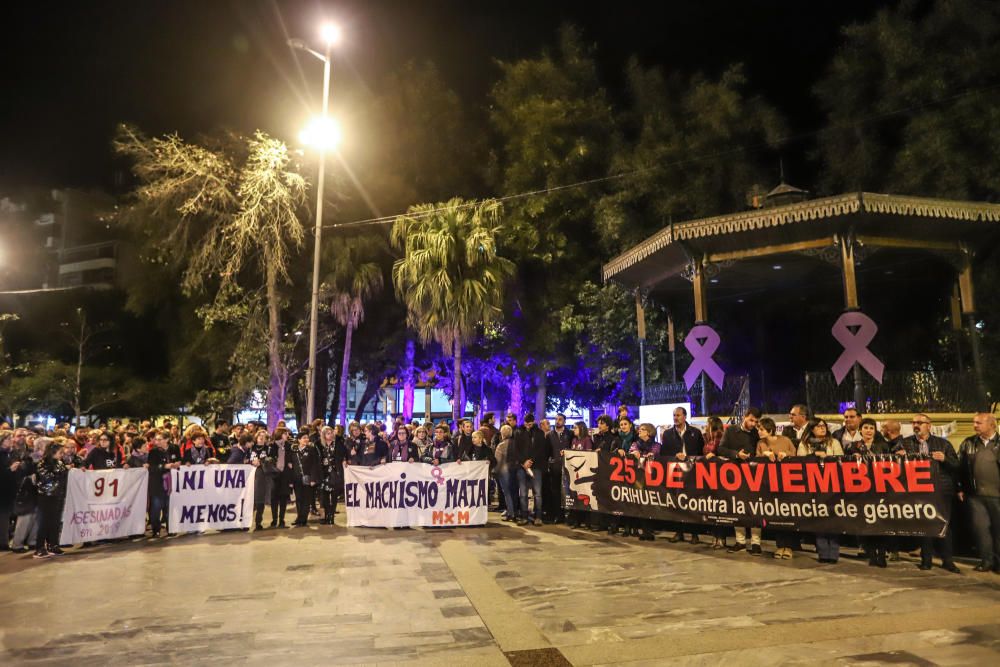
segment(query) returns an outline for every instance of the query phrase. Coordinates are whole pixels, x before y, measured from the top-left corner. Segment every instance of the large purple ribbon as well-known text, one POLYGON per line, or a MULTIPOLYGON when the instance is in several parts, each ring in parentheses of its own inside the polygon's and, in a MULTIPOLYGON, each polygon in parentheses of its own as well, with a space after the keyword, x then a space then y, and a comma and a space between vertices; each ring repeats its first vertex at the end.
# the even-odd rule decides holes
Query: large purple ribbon
POLYGON ((850 311, 842 314, 834 324, 831 331, 834 338, 844 347, 844 351, 831 368, 838 386, 851 370, 856 362, 881 384, 883 378, 884 364, 866 347, 871 343, 878 331, 878 326, 871 318, 859 311, 850 311), (858 327, 856 333, 851 331, 850 327, 858 327))
POLYGON ((692 354, 693 361, 683 375, 688 391, 693 385, 701 373, 705 372, 718 388, 722 389, 725 372, 712 357, 720 345, 721 339, 719 335, 712 327, 702 324, 694 327, 690 330, 684 341, 685 348, 692 354))

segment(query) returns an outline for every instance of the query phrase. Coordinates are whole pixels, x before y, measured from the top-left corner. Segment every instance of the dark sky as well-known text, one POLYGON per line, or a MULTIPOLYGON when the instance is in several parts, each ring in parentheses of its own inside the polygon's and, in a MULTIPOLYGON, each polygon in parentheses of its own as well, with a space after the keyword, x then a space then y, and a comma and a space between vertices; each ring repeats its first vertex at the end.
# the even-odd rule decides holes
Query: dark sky
POLYGON ((4 63, 3 100, 0 110, 0 189, 21 186, 106 186, 111 182, 113 167, 109 145, 115 124, 127 120, 152 133, 176 130, 185 135, 226 127, 247 131, 260 128, 291 140, 308 114, 307 102, 318 100, 322 73, 318 62, 302 59, 300 68, 285 43, 287 36, 312 38, 324 16, 334 18, 344 27, 345 43, 336 56, 334 98, 339 86, 369 85, 409 59, 436 61, 447 81, 473 105, 481 106, 497 72, 492 60, 531 56, 553 41, 560 23, 575 22, 596 46, 606 83, 614 94, 629 54, 670 70, 719 72, 732 62, 744 62, 752 86, 781 109, 796 132, 812 130, 821 122, 809 91, 837 47, 842 25, 867 20, 882 3, 865 0, 816 1, 790 0, 666 2, 555 2, 422 0, 350 2, 231 0, 101 0, 94 2, 22 2, 6 7, 0 61, 4 63))

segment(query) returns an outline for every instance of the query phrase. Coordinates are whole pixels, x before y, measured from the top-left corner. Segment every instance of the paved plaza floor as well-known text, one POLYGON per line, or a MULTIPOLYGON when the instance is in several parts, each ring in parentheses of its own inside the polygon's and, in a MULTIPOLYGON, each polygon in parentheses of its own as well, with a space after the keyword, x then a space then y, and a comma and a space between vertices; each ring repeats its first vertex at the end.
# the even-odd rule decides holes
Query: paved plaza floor
POLYGON ((810 551, 787 562, 711 550, 709 546, 638 541, 554 526, 521 528, 501 522, 493 512, 488 526, 462 529, 376 530, 326 526, 140 540, 69 550, 66 556, 40 561, 12 554, 0 554, 0 665, 141 665, 145 664, 282 665, 358 664, 463 665, 832 665, 1000 665, 1000 576, 963 567, 964 575, 920 571, 909 558, 880 571, 848 558, 833 566, 818 564, 810 551))

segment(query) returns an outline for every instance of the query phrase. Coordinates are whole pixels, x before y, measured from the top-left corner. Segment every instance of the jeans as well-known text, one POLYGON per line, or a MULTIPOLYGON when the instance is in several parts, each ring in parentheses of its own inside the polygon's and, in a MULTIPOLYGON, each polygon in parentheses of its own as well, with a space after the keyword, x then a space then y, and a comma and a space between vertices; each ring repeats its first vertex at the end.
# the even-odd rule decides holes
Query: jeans
POLYGON ((542 515, 542 496, 544 469, 532 469, 533 475, 529 475, 525 468, 521 467, 518 470, 518 481, 520 501, 520 514, 522 518, 529 519, 528 506, 528 495, 529 485, 532 490, 534 499, 533 514, 533 519, 540 520, 542 515))
POLYGON ((167 523, 168 511, 168 497, 161 494, 158 494, 149 496, 149 514, 150 526, 153 534, 159 534, 162 524, 167 523))
POLYGON ((502 495, 506 513, 508 517, 516 518, 518 514, 517 510, 518 506, 517 497, 518 493, 515 489, 518 482, 516 471, 508 469, 495 474, 500 491, 502 495))
POLYGON ((1000 556, 1000 498, 971 495, 967 497, 971 519, 972 527, 980 560, 992 566, 1000 556))
POLYGON ((816 534, 815 541, 817 554, 820 559, 834 560, 835 561, 839 559, 839 552, 840 548, 838 535, 834 535, 816 534))
POLYGON ((16 549, 20 549, 31 546, 37 542, 37 536, 40 519, 40 511, 37 507, 34 511, 28 514, 22 515, 18 515, 13 538, 12 548, 16 549))

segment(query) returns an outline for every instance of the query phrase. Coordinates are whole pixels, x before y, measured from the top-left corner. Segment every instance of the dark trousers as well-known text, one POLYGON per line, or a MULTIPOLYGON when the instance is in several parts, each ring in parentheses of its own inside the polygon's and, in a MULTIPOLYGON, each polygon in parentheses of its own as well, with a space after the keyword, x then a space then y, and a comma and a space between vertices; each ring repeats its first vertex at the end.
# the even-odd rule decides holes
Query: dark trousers
POLYGON ((50 496, 38 495, 38 504, 41 517, 36 546, 36 551, 41 552, 49 548, 59 547, 59 536, 63 498, 58 496, 50 496))
POLYGON ((971 522, 978 552, 981 560, 992 565, 1000 558, 1000 498, 969 495, 967 499, 971 518, 971 522))
POLYGON ((168 517, 168 497, 161 494, 158 494, 149 496, 149 519, 152 532, 156 534, 160 532, 162 525, 167 523, 168 517))
POLYGON ((310 509, 312 508, 315 495, 315 487, 297 482, 294 487, 295 489, 296 511, 297 512, 296 523, 303 526, 307 523, 310 509))
MULTIPOLYGON (((925 537, 921 539, 920 555, 922 564, 931 565, 935 550, 937 550, 941 558, 943 566, 953 563, 953 547, 952 526, 950 522, 944 536, 940 538, 930 537, 925 537)), ((953 498, 951 510, 951 516, 955 518, 957 509, 953 498)))
POLYGON ((277 496, 272 499, 271 505, 272 519, 271 525, 273 526, 280 522, 283 524, 285 520, 285 516, 288 503, 288 496, 277 496))
POLYGON ((9 550, 10 532, 10 526, 11 510, 0 511, 0 550, 9 550))
POLYGON ((255 503, 254 508, 254 519, 256 527, 262 527, 263 512, 265 505, 264 503, 255 503))
POLYGON ((558 522, 563 520, 564 488, 563 489, 562 461, 561 457, 558 462, 550 463, 545 479, 545 499, 544 506, 546 519, 558 522))

